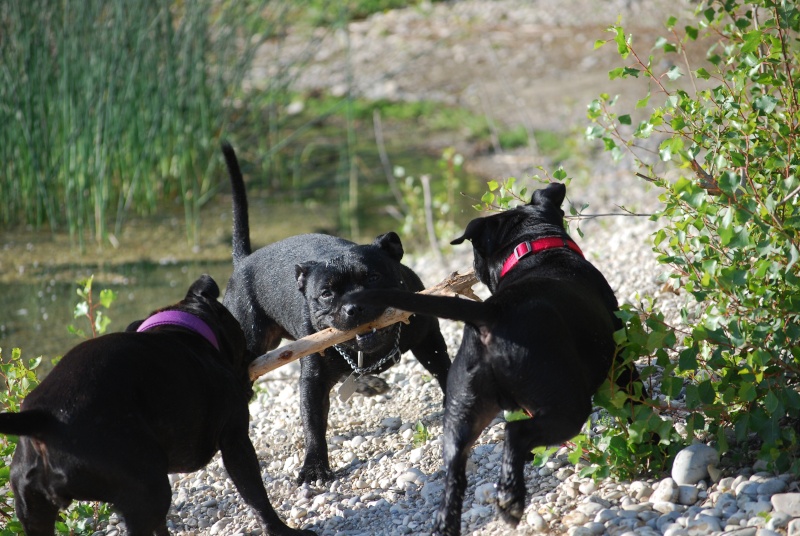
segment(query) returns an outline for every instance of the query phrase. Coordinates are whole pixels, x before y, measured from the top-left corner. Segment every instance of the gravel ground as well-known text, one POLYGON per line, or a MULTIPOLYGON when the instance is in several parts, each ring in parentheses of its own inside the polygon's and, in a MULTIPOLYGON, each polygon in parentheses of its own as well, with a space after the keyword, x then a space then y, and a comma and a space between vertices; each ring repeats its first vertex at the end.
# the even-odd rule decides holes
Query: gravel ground
MULTIPOLYGON (((607 83, 605 59, 585 60, 585 49, 619 13, 640 26, 658 27, 662 12, 675 2, 549 0, 531 1, 460 1, 383 14, 352 25, 348 34, 329 37, 299 81, 299 87, 338 89, 350 75, 359 91, 368 97, 439 99, 485 111, 488 105, 495 120, 511 122, 517 118, 547 128, 580 118, 586 102, 607 83), (343 64, 344 42, 350 42, 349 61, 343 64), (562 57, 549 53, 557 47, 562 57)), ((298 487, 293 483, 304 451, 299 421, 296 362, 260 379, 252 406, 251 436, 261 461, 262 474, 272 501, 281 516, 294 526, 311 528, 323 535, 385 535, 430 533, 431 520, 441 498, 444 483, 441 457, 442 393, 410 355, 383 375, 392 387, 386 394, 370 398, 356 396, 346 403, 332 398, 328 434, 332 466, 342 471, 335 482, 298 487), (427 428, 427 440, 414 440, 418 421, 427 428)), ((725 471, 689 484, 679 484, 668 474, 634 482, 595 481, 579 478, 562 451, 543 468, 526 467, 528 506, 515 532, 496 518, 493 505, 504 434, 503 422, 498 418, 481 434, 468 467, 469 484, 462 514, 462 533, 476 535, 528 534, 613 535, 729 534, 744 535, 800 534, 800 498, 797 482, 787 475, 773 475, 753 466, 725 471)), ((606 275, 621 302, 637 302, 640 296, 656 296, 666 313, 676 319, 681 297, 661 292, 660 269, 648 244, 655 224, 644 218, 616 217, 583 222, 584 239, 572 234, 589 258, 606 275)), ((173 507, 169 517, 170 529, 177 534, 259 534, 255 519, 231 485, 218 458, 202 472, 173 476, 173 507)), ((589 184, 573 185, 567 195, 576 206, 589 201, 593 212, 605 212, 620 204, 645 212, 656 206, 655 194, 642 188, 628 170, 599 163, 589 184)), ((471 249, 464 245, 448 257, 449 269, 423 256, 407 260, 429 286, 441 280, 451 268, 469 269, 471 249)), ((524 174, 527 158, 496 155, 494 163, 512 173, 524 174)), ((445 320, 441 324, 452 356, 460 343, 461 327, 445 320)), ((254 86, 269 76, 274 59, 266 49, 253 79, 254 86)), ((303 36, 289 36, 283 51, 299 46, 303 36)), ((119 528, 115 519, 105 532, 113 535, 119 528)))

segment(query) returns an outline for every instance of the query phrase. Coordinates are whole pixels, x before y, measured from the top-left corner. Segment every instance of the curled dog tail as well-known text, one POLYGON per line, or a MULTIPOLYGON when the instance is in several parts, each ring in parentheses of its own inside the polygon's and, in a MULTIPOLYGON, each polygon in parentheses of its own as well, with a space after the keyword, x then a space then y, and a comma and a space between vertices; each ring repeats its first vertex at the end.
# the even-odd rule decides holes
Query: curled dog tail
POLYGON ((221 148, 226 162, 232 190, 233 224, 232 253, 234 264, 252 253, 250 238, 247 196, 243 178, 237 158, 233 148, 228 142, 222 142, 221 148))
POLYGON ((21 436, 31 436, 37 438, 41 438, 44 434, 53 429, 57 426, 58 422, 50 413, 40 410, 30 410, 17 413, 8 412, 4 413, 0 413, 0 433, 3 434, 21 436))
POLYGON ((492 304, 447 296, 433 296, 398 290, 366 290, 349 293, 343 299, 358 304, 383 305, 418 314, 424 314, 464 322, 479 327, 489 326, 496 317, 495 308, 492 304))

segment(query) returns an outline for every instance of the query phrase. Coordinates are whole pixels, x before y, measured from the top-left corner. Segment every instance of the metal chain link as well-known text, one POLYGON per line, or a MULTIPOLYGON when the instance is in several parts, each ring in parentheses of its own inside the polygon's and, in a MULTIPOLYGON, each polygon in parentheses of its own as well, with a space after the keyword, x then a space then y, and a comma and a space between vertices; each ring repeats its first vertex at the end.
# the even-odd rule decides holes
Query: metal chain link
POLYGON ((354 373, 361 375, 369 373, 381 367, 390 359, 395 356, 400 357, 400 350, 399 346, 402 324, 403 323, 398 323, 395 344, 394 348, 378 362, 368 367, 360 368, 345 351, 337 345, 332 345, 346 361, 350 366, 354 373))

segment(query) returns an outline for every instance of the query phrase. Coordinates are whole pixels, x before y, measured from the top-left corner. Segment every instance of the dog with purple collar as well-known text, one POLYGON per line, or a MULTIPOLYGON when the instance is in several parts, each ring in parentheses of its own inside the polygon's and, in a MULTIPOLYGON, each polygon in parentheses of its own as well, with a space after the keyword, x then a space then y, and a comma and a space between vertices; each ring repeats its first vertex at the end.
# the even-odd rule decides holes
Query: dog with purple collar
POLYGON ((130 535, 168 535, 166 520, 172 496, 168 473, 199 471, 219 451, 227 471, 245 502, 255 510, 264 534, 282 536, 314 535, 309 531, 291 529, 278 517, 267 497, 254 447, 249 438, 249 401, 253 394, 247 368, 254 355, 247 351, 244 335, 237 321, 219 301, 219 286, 206 274, 193 283, 183 301, 157 311, 144 320, 132 323, 125 332, 109 334, 83 342, 69 351, 23 402, 19 413, 0 413, 0 433, 21 436, 11 463, 10 477, 17 515, 27 535, 53 535, 58 513, 76 499, 111 502, 124 517, 130 535))
MULTIPOLYGON (((465 322, 461 345, 449 372, 444 423, 444 460, 446 483, 443 501, 435 520, 434 535, 459 535, 462 503, 467 482, 465 469, 470 449, 484 428, 503 410, 507 416, 505 443, 496 503, 502 518, 516 527, 525 507, 524 464, 534 447, 563 443, 578 434, 591 412, 593 394, 607 377, 616 354, 614 332, 621 328, 616 297, 602 274, 583 255, 581 250, 565 231, 561 207, 567 190, 563 184, 553 183, 534 192, 529 204, 469 222, 464 234, 451 242, 472 241, 476 277, 493 293, 485 302, 383 290, 355 292, 344 299, 353 303, 381 305, 465 322)), ((627 385, 639 378, 635 368, 624 373, 616 382, 627 385)))

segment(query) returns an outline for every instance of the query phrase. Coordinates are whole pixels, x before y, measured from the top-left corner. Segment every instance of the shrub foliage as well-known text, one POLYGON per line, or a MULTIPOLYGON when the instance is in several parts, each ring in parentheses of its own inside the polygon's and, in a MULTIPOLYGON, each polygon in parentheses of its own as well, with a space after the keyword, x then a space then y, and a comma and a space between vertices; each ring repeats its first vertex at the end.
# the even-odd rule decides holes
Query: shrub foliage
MULTIPOLYGON (((800 12, 793 2, 762 0, 745 3, 734 1, 700 3, 692 23, 680 29, 676 17, 667 21, 667 37, 657 38, 649 55, 618 25, 609 29, 613 37, 596 45, 615 44, 625 65, 610 72, 611 78, 646 79, 651 90, 636 103, 635 110, 619 112, 620 104, 607 94, 590 104, 588 138, 599 139, 617 159, 630 154, 641 167, 639 176, 661 189, 660 229, 654 236, 654 248, 661 263, 670 267, 669 283, 675 290, 691 298, 682 311, 684 328, 668 325, 652 307, 624 310, 628 337, 623 350, 629 358, 649 356, 654 366, 644 371, 661 373, 662 415, 634 418, 633 431, 660 428, 661 448, 678 439, 674 426, 664 426, 665 419, 686 421, 685 442, 697 436, 714 438, 720 451, 747 455, 749 446, 756 445, 758 457, 780 470, 800 470, 796 453, 798 441, 800 350, 800 181, 797 174, 800 131, 797 83, 800 72, 800 12), (688 45, 707 42, 709 50, 700 65, 689 64, 688 45), (631 119, 644 112, 641 122, 631 119)), ((638 444, 630 437, 616 446, 638 454, 646 443, 638 444)))

